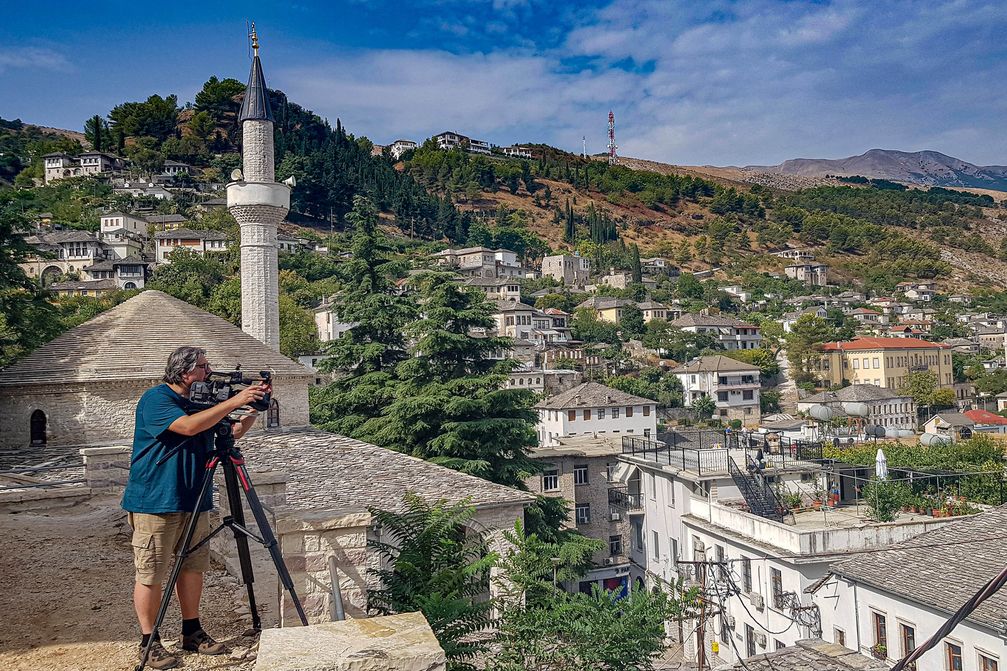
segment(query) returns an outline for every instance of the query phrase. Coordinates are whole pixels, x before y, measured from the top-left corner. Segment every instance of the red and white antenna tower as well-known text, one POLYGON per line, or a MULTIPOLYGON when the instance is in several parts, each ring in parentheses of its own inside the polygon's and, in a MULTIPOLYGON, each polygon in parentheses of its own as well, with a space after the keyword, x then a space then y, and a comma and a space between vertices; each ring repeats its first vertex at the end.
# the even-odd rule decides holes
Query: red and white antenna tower
POLYGON ((618 161, 617 152, 617 146, 615 140, 615 126, 614 113, 610 110, 608 117, 608 136, 609 140, 608 147, 609 152, 608 161, 609 165, 616 165, 618 161))

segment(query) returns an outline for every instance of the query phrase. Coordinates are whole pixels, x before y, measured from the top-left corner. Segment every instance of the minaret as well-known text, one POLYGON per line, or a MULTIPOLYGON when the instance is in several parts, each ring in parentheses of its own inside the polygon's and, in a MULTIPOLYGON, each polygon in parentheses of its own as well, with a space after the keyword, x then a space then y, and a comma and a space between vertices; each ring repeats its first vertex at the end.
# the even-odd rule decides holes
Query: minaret
POLYGON ((254 55, 248 82, 238 119, 242 129, 243 172, 235 171, 227 188, 228 209, 240 226, 242 317, 242 330, 276 350, 280 347, 278 299, 277 227, 289 210, 290 186, 274 182, 273 117, 260 61, 258 40, 253 23, 251 36, 254 55))

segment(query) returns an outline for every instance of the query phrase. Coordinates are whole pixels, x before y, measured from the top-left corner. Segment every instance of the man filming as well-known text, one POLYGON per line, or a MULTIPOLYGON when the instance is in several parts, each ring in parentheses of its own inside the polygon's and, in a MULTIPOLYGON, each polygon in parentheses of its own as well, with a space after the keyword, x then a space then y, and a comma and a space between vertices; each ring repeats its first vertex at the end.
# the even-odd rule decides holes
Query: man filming
MULTIPOLYGON (((129 513, 136 574, 133 599, 142 634, 140 656, 149 642, 162 595, 161 585, 169 573, 172 556, 178 551, 190 513, 198 510, 193 545, 210 533, 206 512, 212 507, 211 490, 196 506, 207 462, 214 448, 214 428, 232 412, 261 400, 271 390, 268 384, 251 385, 230 398, 206 409, 190 414, 189 392, 192 383, 204 381, 211 371, 204 349, 183 345, 168 357, 163 383, 145 391, 137 405, 130 471, 121 506, 129 513)), ((205 545, 185 558, 177 580, 176 589, 182 620, 181 649, 208 655, 221 655, 227 650, 202 629, 199 618, 199 607, 203 584, 203 574, 209 567, 209 546, 205 545)), ((147 665, 156 669, 168 669, 178 665, 178 659, 166 651, 158 639, 151 644, 147 665)), ((233 425, 233 438, 238 439, 251 428, 256 418, 254 408, 248 408, 249 414, 233 425)))

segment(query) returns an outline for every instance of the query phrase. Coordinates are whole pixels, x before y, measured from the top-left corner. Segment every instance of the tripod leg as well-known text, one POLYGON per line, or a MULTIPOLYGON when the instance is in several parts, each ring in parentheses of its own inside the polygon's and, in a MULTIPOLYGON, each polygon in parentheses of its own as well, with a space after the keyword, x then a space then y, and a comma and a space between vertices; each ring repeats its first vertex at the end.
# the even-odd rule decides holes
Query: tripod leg
MULTIPOLYGON (((261 622, 256 603, 254 591, 254 574, 251 563, 249 545, 247 536, 231 525, 236 544, 242 581, 245 584, 248 596, 253 630, 261 631, 261 622)), ((223 465, 224 476, 231 518, 241 528, 245 527, 244 512, 233 461, 226 459, 223 465)))
POLYGON ((167 582, 163 588, 162 596, 157 615, 153 626, 148 644, 143 651, 137 671, 142 671, 146 665, 151 647, 158 635, 159 629, 162 624, 184 560, 188 555, 198 518, 198 509, 212 484, 213 474, 219 459, 213 458, 208 462, 199 494, 196 500, 196 505, 188 520, 167 582))
POLYGON ((273 533, 260 501, 255 491, 243 460, 240 455, 236 457, 232 455, 231 459, 253 516, 258 527, 259 534, 264 541, 264 546, 268 551, 273 561, 282 585, 288 591, 302 625, 308 626, 307 619, 294 587, 293 581, 285 564, 279 549, 277 540, 273 533))

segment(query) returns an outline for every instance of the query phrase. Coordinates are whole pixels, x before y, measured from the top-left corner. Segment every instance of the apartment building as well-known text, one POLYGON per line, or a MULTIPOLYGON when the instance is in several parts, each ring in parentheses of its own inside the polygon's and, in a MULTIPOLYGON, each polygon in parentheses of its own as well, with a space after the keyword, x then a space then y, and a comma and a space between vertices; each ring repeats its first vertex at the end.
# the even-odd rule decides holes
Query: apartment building
POLYGON ((510 157, 515 158, 532 159, 533 155, 530 149, 515 145, 513 146, 503 147, 501 150, 504 155, 510 157))
POLYGON ((643 437, 656 436, 657 420, 655 401, 630 394, 593 382, 585 382, 569 390, 542 400, 536 406, 539 416, 537 429, 540 447, 555 447, 561 438, 575 436, 610 436, 635 435, 643 437))
POLYGON ((476 276, 464 279, 464 284, 478 289, 484 293, 487 299, 495 301, 520 301, 521 295, 521 289, 520 282, 515 278, 482 277, 476 276))
POLYGON ((405 152, 417 149, 417 143, 413 141, 404 139, 398 139, 389 145, 389 150, 393 158, 397 161, 405 152))
POLYGON ((473 247, 458 249, 446 249, 430 255, 436 264, 454 269, 464 276, 490 278, 518 278, 525 277, 528 271, 522 267, 515 252, 504 249, 491 249, 484 247, 473 247))
POLYGON ((817 361, 819 378, 829 386, 845 384, 871 384, 889 389, 900 389, 904 387, 910 372, 934 372, 941 387, 952 388, 954 384, 950 345, 909 338, 859 337, 851 341, 825 343, 819 347, 821 355, 817 361))
POLYGON ((556 446, 535 448, 529 456, 543 466, 542 472, 528 478, 525 482, 530 492, 562 499, 570 504, 569 526, 588 537, 603 541, 605 545, 591 558, 594 566, 576 585, 566 585, 567 589, 590 593, 593 587, 623 594, 627 593, 630 585, 630 571, 628 553, 629 516, 611 504, 612 491, 618 491, 613 476, 621 449, 621 440, 609 437, 578 436, 558 439, 556 446))
POLYGON ((730 317, 719 315, 685 314, 671 322, 672 325, 692 333, 704 333, 716 338, 724 349, 732 350, 741 349, 758 349, 761 344, 761 331, 758 326, 730 317))
POLYGON ((725 420, 739 419, 747 425, 757 425, 761 419, 760 400, 760 367, 721 355, 699 357, 688 363, 671 370, 684 386, 684 406, 691 407, 696 400, 703 397, 711 397, 716 403, 715 416, 725 420))

